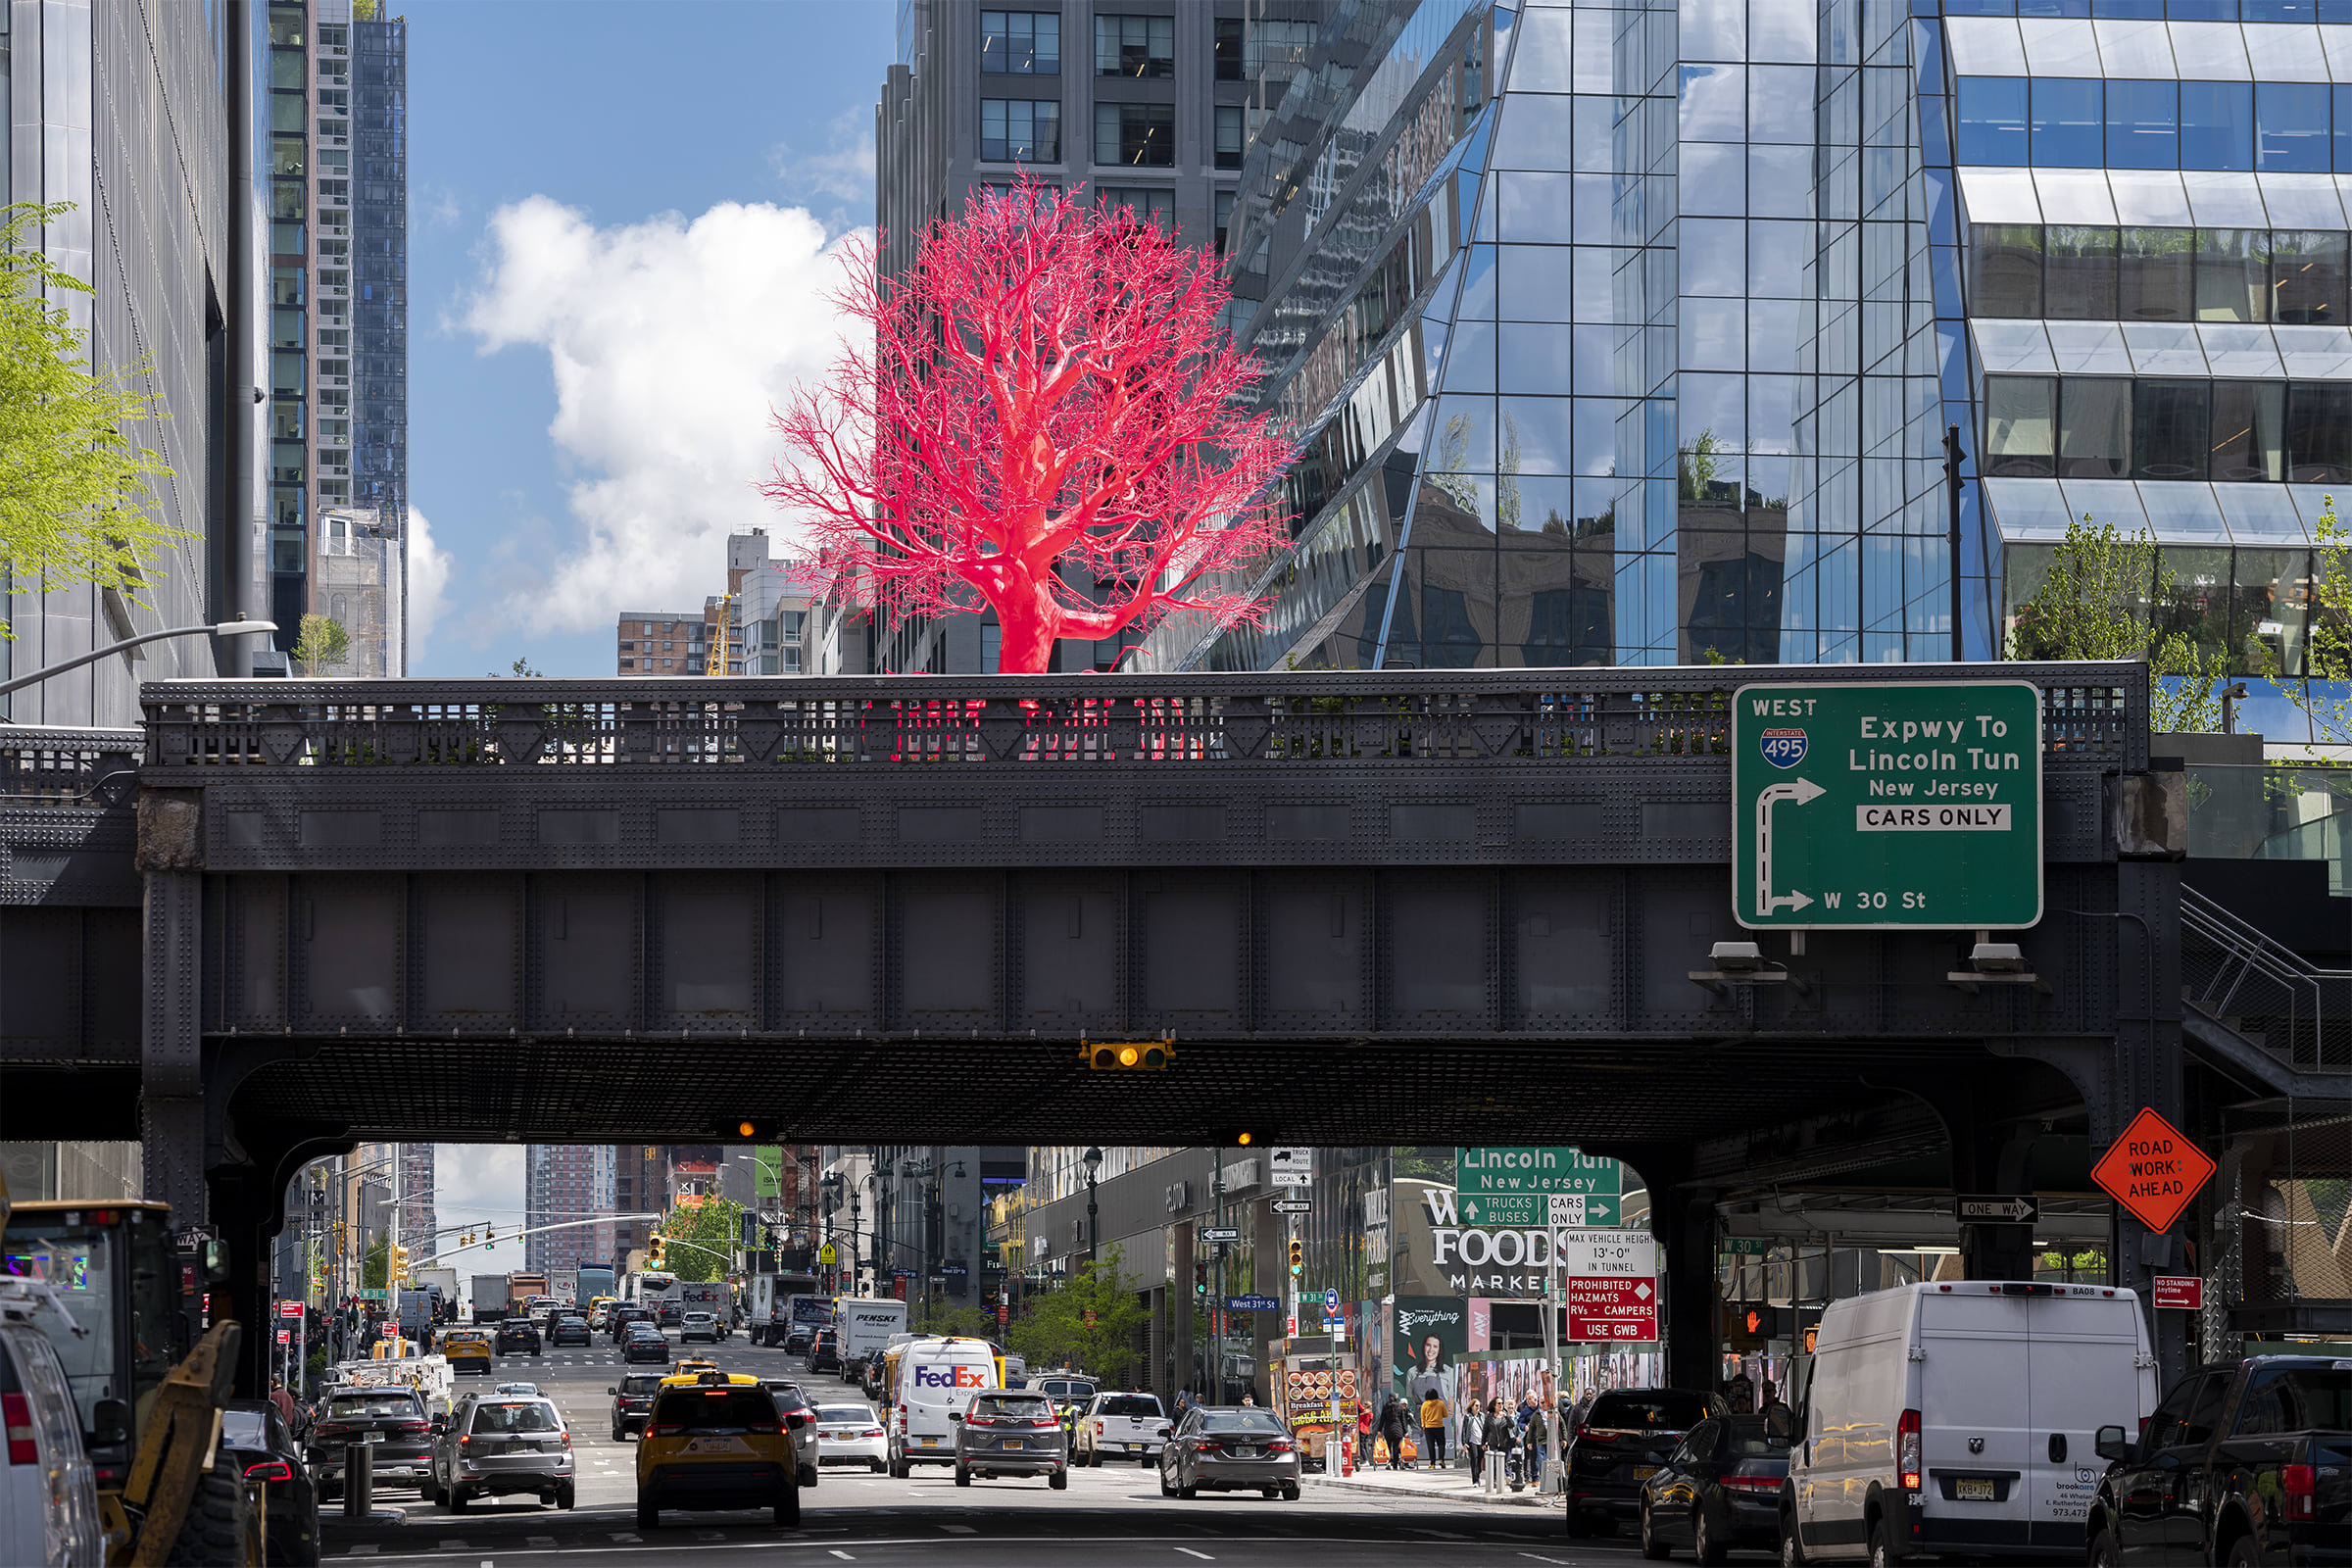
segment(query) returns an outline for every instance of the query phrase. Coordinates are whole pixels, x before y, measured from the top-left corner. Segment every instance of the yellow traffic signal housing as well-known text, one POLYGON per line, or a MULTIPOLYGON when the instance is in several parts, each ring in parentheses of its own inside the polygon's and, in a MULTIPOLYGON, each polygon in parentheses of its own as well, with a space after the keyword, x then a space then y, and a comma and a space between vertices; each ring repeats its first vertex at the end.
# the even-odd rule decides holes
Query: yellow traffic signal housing
POLYGON ((1081 1057, 1093 1071, 1164 1070, 1174 1059, 1173 1043, 1159 1041, 1125 1044, 1081 1042, 1081 1057))
POLYGON ((1292 1238, 1288 1245, 1288 1259, 1289 1271, 1295 1278, 1303 1275, 1303 1241, 1298 1238, 1292 1238))

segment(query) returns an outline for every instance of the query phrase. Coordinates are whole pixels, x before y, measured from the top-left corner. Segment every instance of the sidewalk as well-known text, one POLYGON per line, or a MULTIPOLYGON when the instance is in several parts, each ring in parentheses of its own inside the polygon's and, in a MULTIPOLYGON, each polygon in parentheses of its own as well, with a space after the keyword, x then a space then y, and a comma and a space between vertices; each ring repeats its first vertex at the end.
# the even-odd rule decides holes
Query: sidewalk
POLYGON ((1405 1495, 1469 1504, 1531 1507, 1557 1506, 1557 1498, 1544 1496, 1531 1488, 1515 1494, 1506 1487, 1497 1494, 1472 1485, 1466 1469, 1390 1471, 1385 1468, 1359 1468, 1352 1476, 1334 1478, 1317 1469, 1302 1471, 1302 1484, 1341 1490, 1405 1495))

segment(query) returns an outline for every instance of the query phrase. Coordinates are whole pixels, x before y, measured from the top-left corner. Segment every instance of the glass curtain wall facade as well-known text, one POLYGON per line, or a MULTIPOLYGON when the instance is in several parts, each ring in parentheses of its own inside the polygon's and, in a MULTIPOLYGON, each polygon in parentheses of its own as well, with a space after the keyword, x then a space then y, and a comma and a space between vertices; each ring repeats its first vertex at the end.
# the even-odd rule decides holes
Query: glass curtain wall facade
POLYGON ((374 614, 385 630, 379 667, 362 673, 405 674, 407 654, 408 485, 407 368, 408 301, 406 84, 407 20, 362 6, 352 27, 352 81, 353 158, 350 302, 353 318, 349 493, 354 507, 375 514, 380 605, 374 614))
POLYGON ((1238 337, 1266 367, 1265 397, 1301 442, 1284 498, 1295 543, 1247 583, 1272 596, 1263 625, 1227 631, 1171 621, 1146 646, 1146 668, 1415 667, 1941 660, 1954 648, 1942 439, 1956 425, 1963 445, 1961 646, 1970 659, 1993 655, 2071 515, 2154 531, 2182 589, 2167 612, 2253 663, 2242 629, 2294 674, 2313 531, 2326 487, 2352 477, 2352 332, 2345 326, 2352 135, 2352 2, 2220 4, 2069 0, 2021 7, 1996 0, 1682 0, 1675 4, 1396 0, 1351 8, 1324 28, 1246 162, 1226 243, 1238 337))

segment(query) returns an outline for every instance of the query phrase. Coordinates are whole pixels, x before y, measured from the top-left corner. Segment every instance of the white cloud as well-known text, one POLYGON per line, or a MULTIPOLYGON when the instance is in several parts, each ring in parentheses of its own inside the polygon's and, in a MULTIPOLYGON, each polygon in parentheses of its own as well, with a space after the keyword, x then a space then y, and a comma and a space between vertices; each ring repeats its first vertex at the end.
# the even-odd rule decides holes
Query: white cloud
POLYGON ((412 505, 409 511, 407 623, 411 666, 419 664, 424 644, 445 609, 451 566, 451 556, 437 544, 423 511, 412 505))
POLYGON ((869 105, 851 107, 827 124, 827 149, 820 153, 796 152, 789 143, 780 142, 770 149, 771 165, 788 191, 804 198, 813 193, 872 205, 876 173, 876 148, 873 125, 875 113, 869 105))
POLYGON ((797 381, 821 374, 840 349, 836 311, 826 296, 843 281, 825 227, 806 211, 763 204, 719 204, 689 222, 676 213, 613 228, 597 228, 582 213, 536 195, 499 210, 490 220, 484 277, 462 318, 485 354, 517 345, 541 346, 549 354, 559 407, 549 431, 563 453, 587 474, 568 488, 572 529, 559 528, 550 549, 502 562, 507 612, 535 628, 581 629, 610 624, 622 608, 693 608, 724 581, 724 537, 752 525, 777 529, 782 520, 756 489, 781 452, 767 418, 797 381))

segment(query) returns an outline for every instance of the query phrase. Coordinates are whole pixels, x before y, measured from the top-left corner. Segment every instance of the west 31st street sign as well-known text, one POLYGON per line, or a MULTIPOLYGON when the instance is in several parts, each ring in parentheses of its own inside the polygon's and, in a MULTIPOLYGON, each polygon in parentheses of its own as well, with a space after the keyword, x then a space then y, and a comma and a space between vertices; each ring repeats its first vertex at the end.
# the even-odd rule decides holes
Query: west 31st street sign
POLYGON ((1733 752, 1734 911, 1750 928, 2010 928, 2035 924, 2042 912, 2040 719, 2038 691, 2024 680, 1945 682, 1831 682, 1741 686, 1734 695, 1733 752))

